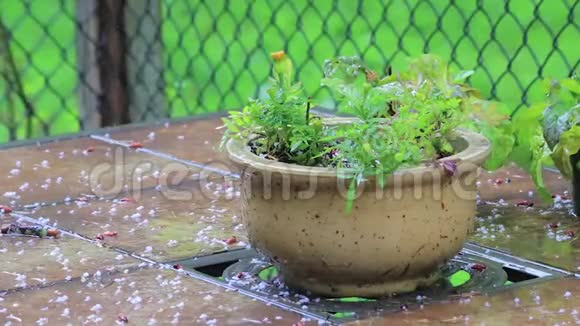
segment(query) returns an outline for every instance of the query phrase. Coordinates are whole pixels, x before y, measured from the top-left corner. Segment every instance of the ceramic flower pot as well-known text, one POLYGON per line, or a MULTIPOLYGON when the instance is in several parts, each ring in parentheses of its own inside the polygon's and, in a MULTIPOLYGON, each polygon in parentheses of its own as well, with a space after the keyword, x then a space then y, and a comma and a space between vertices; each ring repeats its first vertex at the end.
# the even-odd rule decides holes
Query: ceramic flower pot
POLYGON ((337 177, 337 170, 331 168, 311 167, 276 162, 253 154, 245 142, 231 139, 226 146, 230 158, 242 166, 242 217, 252 245, 274 262, 287 285, 316 294, 333 297, 350 296, 373 297, 412 291, 437 281, 439 267, 459 252, 472 229, 476 206, 476 184, 478 168, 488 155, 490 146, 488 140, 476 133, 457 130, 456 149, 458 153, 443 160, 457 162, 457 172, 451 176, 439 166, 426 164, 398 171, 389 177, 384 188, 379 187, 372 178, 359 187, 359 194, 350 213, 345 213, 345 196, 350 180, 337 177))

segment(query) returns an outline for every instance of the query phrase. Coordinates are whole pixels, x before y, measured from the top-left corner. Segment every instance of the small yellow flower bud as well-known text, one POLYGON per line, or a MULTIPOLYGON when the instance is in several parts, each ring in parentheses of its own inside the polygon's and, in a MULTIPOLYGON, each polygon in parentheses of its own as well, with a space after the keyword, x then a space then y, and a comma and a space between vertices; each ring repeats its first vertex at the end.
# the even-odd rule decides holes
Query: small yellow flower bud
POLYGON ((272 53, 271 52, 271 56, 276 62, 280 61, 285 58, 285 54, 286 55, 284 51, 277 51, 272 53))
POLYGON ((287 88, 291 86, 292 81, 292 77, 293 67, 291 59, 286 55, 284 51, 279 51, 271 53, 271 57, 272 57, 274 61, 274 65, 273 69, 275 74, 277 75, 283 86, 283 87, 287 88))

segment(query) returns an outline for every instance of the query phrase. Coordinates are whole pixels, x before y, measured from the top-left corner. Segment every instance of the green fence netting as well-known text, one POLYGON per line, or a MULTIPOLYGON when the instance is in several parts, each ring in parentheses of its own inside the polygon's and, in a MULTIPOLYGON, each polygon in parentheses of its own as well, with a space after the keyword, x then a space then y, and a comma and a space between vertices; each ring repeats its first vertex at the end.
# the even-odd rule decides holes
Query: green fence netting
MULTIPOLYGON (((125 12, 141 15, 133 18, 136 32, 123 34, 128 45, 143 40, 157 43, 161 50, 154 62, 141 62, 137 70, 155 65, 162 77, 148 93, 158 92, 163 102, 162 116, 178 117, 239 108, 251 97, 259 96, 266 85, 270 67, 269 52, 285 49, 295 61, 298 77, 319 105, 332 108, 334 104, 328 92, 319 86, 324 59, 339 55, 359 55, 378 71, 389 65, 404 65, 406 57, 426 52, 437 53, 459 68, 477 71, 469 81, 486 95, 507 102, 515 110, 542 96, 542 78, 567 76, 580 66, 580 3, 573 0, 451 0, 439 1, 417 0, 351 0, 122 0, 125 12), (139 33, 151 30, 151 23, 159 33, 145 37, 139 33)), ((11 0, 0 2, 0 141, 4 141, 77 131, 86 127, 78 88, 87 85, 87 66, 80 67, 79 44, 102 46, 108 39, 84 32, 88 18, 79 14, 78 6, 85 0, 11 0)), ((144 110, 159 110, 159 104, 143 100, 144 110)), ((109 95, 98 89, 92 89, 100 100, 109 95)), ((137 72, 136 79, 127 88, 134 87, 141 75, 137 72)))

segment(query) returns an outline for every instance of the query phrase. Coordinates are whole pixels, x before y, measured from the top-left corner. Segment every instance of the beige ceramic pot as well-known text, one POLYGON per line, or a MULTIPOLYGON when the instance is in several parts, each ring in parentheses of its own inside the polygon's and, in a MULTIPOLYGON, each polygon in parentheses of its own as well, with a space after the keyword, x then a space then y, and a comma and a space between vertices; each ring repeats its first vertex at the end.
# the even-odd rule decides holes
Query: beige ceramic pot
POLYGON ((243 167, 242 188, 242 216, 252 245, 271 259, 278 268, 283 279, 289 286, 322 295, 335 297, 346 296, 374 297, 412 291, 437 281, 439 266, 458 253, 472 229, 476 206, 476 178, 479 167, 488 155, 490 146, 488 140, 473 132, 460 130, 454 145, 459 153, 443 160, 459 162, 457 173, 451 177, 439 166, 425 164, 414 168, 399 170, 388 179, 385 188, 381 188, 371 179, 362 186, 349 214, 344 212, 348 179, 338 178, 336 169, 301 166, 276 162, 254 155, 243 141, 229 140, 227 148, 230 158, 243 167))

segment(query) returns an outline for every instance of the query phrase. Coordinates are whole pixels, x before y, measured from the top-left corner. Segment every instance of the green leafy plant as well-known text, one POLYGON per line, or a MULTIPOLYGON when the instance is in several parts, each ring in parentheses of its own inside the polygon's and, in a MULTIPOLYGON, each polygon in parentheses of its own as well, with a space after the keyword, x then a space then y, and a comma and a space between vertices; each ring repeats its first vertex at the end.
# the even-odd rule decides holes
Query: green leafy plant
POLYGON ((422 161, 429 160, 433 161, 454 153, 450 142, 454 137, 454 130, 461 127, 479 130, 492 142, 492 153, 485 166, 491 169, 501 166, 508 157, 514 142, 511 126, 507 114, 510 110, 503 104, 481 99, 479 92, 462 82, 474 72, 470 71, 461 71, 454 73, 442 59, 432 55, 424 55, 411 61, 407 70, 394 75, 388 75, 381 78, 356 57, 341 57, 325 62, 325 77, 322 83, 331 88, 340 100, 340 108, 356 116, 364 123, 339 129, 337 134, 346 141, 337 144, 340 162, 348 162, 348 166, 356 171, 356 182, 360 182, 370 175, 376 175, 380 182, 387 175, 400 168, 415 165, 422 161))
POLYGON ((301 84, 293 82, 292 77, 293 70, 291 61, 283 52, 273 53, 275 62, 273 72, 273 76, 270 80, 271 85, 267 92, 267 99, 254 99, 241 111, 231 111, 229 118, 223 118, 224 123, 227 128, 223 140, 225 141, 230 138, 249 139, 254 153, 273 160, 310 166, 322 164, 324 148, 321 140, 323 136, 323 126, 319 117, 310 115, 311 101, 303 95, 301 84))
POLYGON ((545 82, 547 91, 546 99, 529 107, 517 111, 512 118, 516 137, 516 143, 511 158, 519 165, 530 173, 541 197, 547 201, 551 201, 551 194, 545 186, 542 175, 542 166, 545 161, 551 159, 565 177, 572 178, 573 168, 570 157, 580 151, 580 76, 575 76, 561 80, 549 80, 545 82))
MULTIPOLYGON (((407 70, 400 73, 379 78, 376 73, 366 66, 356 57, 340 57, 326 62, 323 84, 331 88, 341 99, 341 108, 368 123, 381 123, 385 121, 395 129, 403 141, 407 135, 411 142, 415 143, 425 157, 449 154, 452 149, 448 141, 453 131, 459 127, 474 129, 483 133, 492 143, 492 154, 484 166, 489 169, 499 168, 508 157, 514 142, 509 116, 510 108, 499 102, 483 100, 478 91, 463 83, 466 78, 472 75, 474 71, 461 71, 453 73, 446 63, 438 57, 427 54, 412 60, 407 70), (371 120, 378 117, 386 120, 371 120)), ((416 164, 418 160, 411 161, 416 164)))
MULTIPOLYGON (((224 140, 234 137, 248 140, 253 153, 275 160, 303 165, 336 167, 340 171, 337 175, 351 180, 347 204, 349 210, 358 185, 370 177, 376 177, 380 184, 384 185, 386 177, 398 169, 413 166, 426 161, 437 163, 438 159, 454 154, 451 142, 455 136, 455 130, 461 127, 479 130, 490 139, 493 145, 493 152, 486 166, 493 167, 501 166, 510 152, 514 142, 506 108, 502 104, 481 99, 478 91, 465 84, 464 80, 471 75, 472 71, 453 72, 444 61, 432 55, 424 55, 411 61, 408 69, 381 77, 356 57, 340 57, 325 61, 322 85, 330 88, 339 100, 339 109, 359 119, 355 123, 330 126, 323 124, 320 118, 310 114, 310 101, 302 94, 301 85, 292 81, 292 63, 284 53, 275 53, 273 75, 267 98, 262 100, 253 100, 240 112, 231 112, 229 118, 223 119, 227 129, 224 140)), ((446 166, 447 170, 453 172, 453 167, 446 166)))

